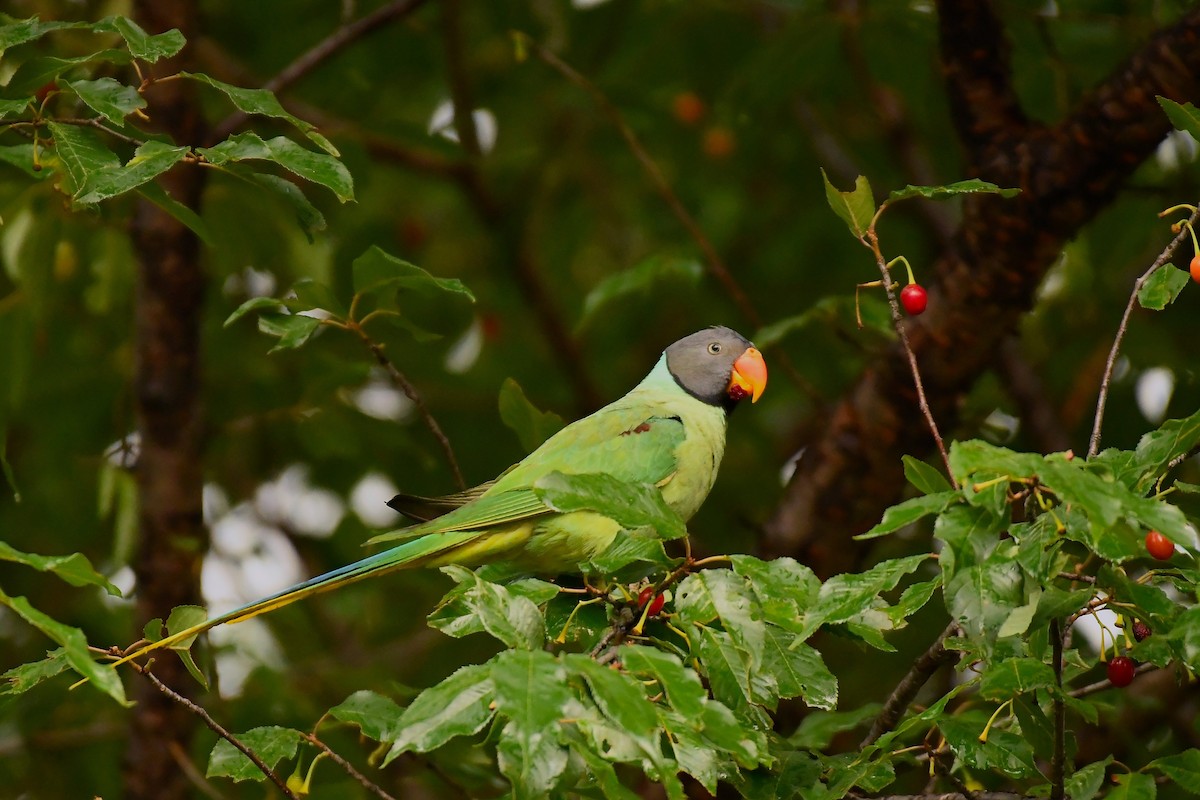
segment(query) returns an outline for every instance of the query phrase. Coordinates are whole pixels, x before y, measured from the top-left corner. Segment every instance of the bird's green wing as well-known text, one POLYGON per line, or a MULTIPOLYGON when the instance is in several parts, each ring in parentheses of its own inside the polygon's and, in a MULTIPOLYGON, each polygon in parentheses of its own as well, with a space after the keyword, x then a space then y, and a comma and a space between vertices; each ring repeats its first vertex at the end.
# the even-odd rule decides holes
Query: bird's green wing
POLYGON ((400 493, 387 502, 387 505, 415 522, 425 522, 435 519, 476 500, 490 488, 496 481, 489 481, 481 485, 448 495, 439 497, 431 497, 400 493))

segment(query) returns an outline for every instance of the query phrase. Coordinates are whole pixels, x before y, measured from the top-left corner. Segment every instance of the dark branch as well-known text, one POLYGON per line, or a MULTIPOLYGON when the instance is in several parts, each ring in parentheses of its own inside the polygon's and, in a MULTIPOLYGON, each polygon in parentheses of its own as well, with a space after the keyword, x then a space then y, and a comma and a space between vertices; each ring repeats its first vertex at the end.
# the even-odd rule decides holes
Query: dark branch
POLYGON ((320 749, 334 762, 369 791, 384 800, 395 800, 395 798, 365 776, 346 760, 313 734, 306 733, 305 738, 312 744, 320 749))
POLYGON ((922 687, 942 665, 956 663, 960 657, 960 652, 946 649, 944 645, 945 639, 957 632, 958 624, 952 622, 939 635, 927 650, 914 662, 913 666, 891 693, 859 748, 864 748, 878 740, 883 734, 893 729, 922 687))

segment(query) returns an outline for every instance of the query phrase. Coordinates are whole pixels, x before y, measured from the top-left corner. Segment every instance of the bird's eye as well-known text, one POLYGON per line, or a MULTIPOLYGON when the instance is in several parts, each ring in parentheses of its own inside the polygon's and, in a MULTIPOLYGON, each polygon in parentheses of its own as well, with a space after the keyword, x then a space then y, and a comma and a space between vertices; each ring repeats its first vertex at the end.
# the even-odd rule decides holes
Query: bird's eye
POLYGON ((722 345, 716 342, 714 342, 709 344, 708 349, 707 347, 709 353, 714 355, 719 354, 722 350, 722 345))

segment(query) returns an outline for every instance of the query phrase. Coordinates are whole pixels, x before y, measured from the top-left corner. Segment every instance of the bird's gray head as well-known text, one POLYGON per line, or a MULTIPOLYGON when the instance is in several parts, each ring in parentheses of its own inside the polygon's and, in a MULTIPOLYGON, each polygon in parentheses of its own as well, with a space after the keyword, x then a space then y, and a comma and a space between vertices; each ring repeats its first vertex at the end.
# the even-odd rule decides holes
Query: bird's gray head
POLYGON ((678 385, 689 394, 703 402, 730 410, 741 400, 749 396, 755 402, 765 388, 767 377, 766 367, 761 355, 746 338, 729 328, 721 326, 714 326, 694 333, 671 344, 665 351, 667 368, 678 385))

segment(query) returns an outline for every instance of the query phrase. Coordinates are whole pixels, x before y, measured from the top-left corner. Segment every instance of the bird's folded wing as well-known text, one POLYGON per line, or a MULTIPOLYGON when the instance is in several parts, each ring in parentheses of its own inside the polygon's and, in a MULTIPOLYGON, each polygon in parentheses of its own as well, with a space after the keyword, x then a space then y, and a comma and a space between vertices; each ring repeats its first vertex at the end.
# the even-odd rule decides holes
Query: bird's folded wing
POLYGON ((548 513, 552 511, 540 500, 530 487, 479 496, 476 500, 429 521, 383 534, 370 539, 366 544, 370 545, 433 534, 450 532, 479 530, 521 521, 548 513))
POLYGON ((399 493, 387 502, 388 506, 416 522, 426 522, 451 512, 477 499, 495 484, 494 480, 460 492, 440 497, 431 497, 399 493))

